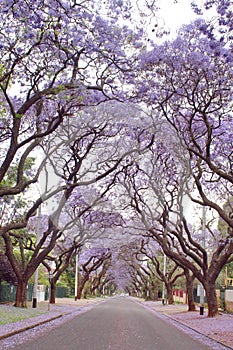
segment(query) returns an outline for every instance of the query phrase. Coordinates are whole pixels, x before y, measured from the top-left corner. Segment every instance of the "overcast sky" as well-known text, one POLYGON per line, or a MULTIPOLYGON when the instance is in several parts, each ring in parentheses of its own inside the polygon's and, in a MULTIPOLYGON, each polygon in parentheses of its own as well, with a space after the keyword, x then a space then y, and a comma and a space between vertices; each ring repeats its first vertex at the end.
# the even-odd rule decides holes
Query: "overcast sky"
POLYGON ((189 0, 176 0, 179 2, 175 2, 175 0, 160 0, 159 2, 159 6, 161 9, 158 14, 162 17, 164 18, 166 26, 170 27, 174 30, 179 28, 182 24, 187 23, 188 23, 194 19, 195 19, 195 15, 192 9, 191 8, 191 1, 189 0))

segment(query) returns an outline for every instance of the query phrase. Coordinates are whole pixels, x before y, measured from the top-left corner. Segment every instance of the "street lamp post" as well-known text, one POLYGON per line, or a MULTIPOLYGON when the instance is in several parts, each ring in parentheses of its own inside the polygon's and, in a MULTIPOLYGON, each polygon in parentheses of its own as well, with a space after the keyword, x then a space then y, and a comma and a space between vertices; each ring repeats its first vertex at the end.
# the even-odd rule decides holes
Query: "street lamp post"
MULTIPOLYGON (((36 308, 37 306, 37 296, 38 278, 38 271, 39 269, 37 268, 34 273, 34 280, 33 291, 32 308, 36 308)), ((36 228, 36 244, 38 243, 41 229, 41 206, 39 206, 38 211, 37 221, 36 228)))
MULTIPOLYGON (((167 258, 166 254, 164 254, 163 263, 163 276, 167 275, 166 274, 166 264, 167 258)), ((162 288, 162 303, 164 306, 165 302, 165 284, 163 281, 162 288)))
POLYGON ((49 273, 49 283, 48 298, 48 311, 50 311, 50 305, 51 291, 51 283, 53 276, 53 274, 50 270, 49 273))
POLYGON ((76 255, 75 273, 75 301, 77 301, 78 287, 78 268, 79 264, 78 253, 76 255))
POLYGON ((149 299, 150 294, 149 289, 149 281, 147 281, 146 288, 146 295, 148 301, 149 299))
MULTIPOLYGON (((206 209, 203 205, 202 212, 202 245, 205 250, 206 231, 206 209)), ((200 315, 204 315, 204 288, 203 284, 200 284, 200 315)))

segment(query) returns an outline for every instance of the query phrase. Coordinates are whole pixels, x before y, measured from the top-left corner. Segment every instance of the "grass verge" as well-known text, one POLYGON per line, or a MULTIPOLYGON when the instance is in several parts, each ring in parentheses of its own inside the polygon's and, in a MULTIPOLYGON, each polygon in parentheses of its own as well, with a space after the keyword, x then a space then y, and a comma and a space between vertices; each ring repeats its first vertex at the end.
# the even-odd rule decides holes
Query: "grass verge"
POLYGON ((31 308, 21 308, 15 307, 11 305, 0 305, 0 325, 2 325, 17 322, 23 320, 41 315, 46 313, 47 312, 45 309, 31 308))

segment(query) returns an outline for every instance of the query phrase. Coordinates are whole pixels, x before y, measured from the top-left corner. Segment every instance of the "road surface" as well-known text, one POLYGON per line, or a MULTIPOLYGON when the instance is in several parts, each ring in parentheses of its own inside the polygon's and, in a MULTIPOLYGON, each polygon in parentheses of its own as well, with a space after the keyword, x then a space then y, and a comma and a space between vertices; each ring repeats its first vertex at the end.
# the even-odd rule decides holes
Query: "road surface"
POLYGON ((211 348, 195 339, 159 317, 155 314, 128 298, 122 297, 114 297, 96 306, 92 309, 83 314, 79 315, 56 328, 51 329, 46 333, 21 345, 16 346, 14 349, 19 350, 198 350, 210 350, 211 348))

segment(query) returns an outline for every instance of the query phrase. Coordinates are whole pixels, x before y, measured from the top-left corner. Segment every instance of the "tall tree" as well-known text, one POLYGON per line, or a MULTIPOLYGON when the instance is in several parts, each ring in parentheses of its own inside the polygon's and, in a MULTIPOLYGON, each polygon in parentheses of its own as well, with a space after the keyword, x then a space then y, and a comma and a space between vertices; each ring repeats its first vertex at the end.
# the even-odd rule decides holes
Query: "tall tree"
POLYGON ((144 161, 133 170, 129 171, 128 176, 124 178, 124 183, 131 205, 138 214, 145 226, 147 233, 142 233, 154 238, 160 245, 166 255, 176 262, 180 266, 191 271, 194 275, 205 287, 210 317, 214 316, 218 311, 215 289, 215 282, 223 266, 230 261, 232 254, 232 241, 228 235, 223 235, 217 230, 211 227, 208 217, 206 222, 202 221, 202 225, 195 225, 188 214, 188 210, 184 206, 188 204, 185 190, 187 183, 187 172, 189 172, 189 168, 181 168, 181 164, 175 156, 176 149, 174 146, 170 155, 167 151, 167 142, 163 149, 161 143, 156 145, 152 153, 151 161, 147 163, 146 169, 143 169, 144 161), (205 231, 205 238, 203 235, 205 231))
MULTIPOLYGON (((218 312, 214 285, 221 268, 228 260, 232 253, 233 223, 232 218, 224 207, 225 200, 229 201, 232 195, 232 130, 233 120, 231 111, 232 89, 232 57, 230 40, 219 41, 217 37, 211 36, 209 32, 204 33, 203 28, 206 24, 203 20, 199 20, 182 28, 174 41, 155 46, 151 51, 142 55, 140 63, 141 70, 139 82, 139 96, 153 106, 159 116, 166 119, 175 133, 179 146, 178 153, 183 156, 173 156, 167 163, 168 170, 164 169, 165 174, 170 172, 167 182, 167 186, 174 182, 173 189, 178 188, 190 198, 196 204, 213 209, 226 223, 230 227, 226 236, 213 235, 217 246, 212 257, 211 263, 207 261, 207 253, 200 241, 193 240, 191 231, 184 216, 182 206, 178 205, 179 209, 169 207, 177 197, 171 196, 171 191, 165 191, 170 199, 169 205, 164 196, 163 204, 164 210, 160 222, 163 227, 163 242, 166 246, 166 253, 169 249, 169 244, 174 245, 171 240, 168 245, 168 236, 173 234, 180 243, 185 238, 201 252, 201 264, 208 273, 198 277, 204 284, 208 281, 209 286, 205 286, 209 303, 209 316, 213 316, 218 312), (168 231, 168 222, 172 221, 172 212, 181 212, 181 219, 168 231), (179 171, 187 180, 184 186, 182 179, 178 179, 179 171), (184 174, 181 169, 188 169, 184 174)), ((186 255, 189 245, 187 241, 182 249, 186 255)), ((196 263, 200 265, 200 259, 193 250, 196 263)))
MULTIPOLYGON (((116 25, 119 19, 128 17, 130 12, 128 6, 120 3, 115 6, 109 1, 104 3, 84 1, 42 1, 37 0, 30 4, 26 1, 12 1, 1 2, 1 29, 0 104, 1 108, 0 135, 1 146, 0 161, 0 197, 14 196, 26 190, 38 181, 43 166, 46 161, 43 151, 49 135, 53 134, 65 120, 65 125, 85 107, 97 105, 101 102, 111 99, 125 100, 125 94, 122 90, 126 73, 132 71, 136 55, 140 51, 142 42, 142 31, 135 32, 125 25, 116 25), (31 168, 30 176, 24 177, 28 158, 36 154, 37 160, 35 166, 31 168), (14 182, 10 184, 5 181, 10 172, 17 164, 17 168, 14 182)), ((26 212, 21 220, 10 222, 5 227, 1 227, 1 233, 12 229, 25 227, 32 212, 26 212)), ((41 201, 37 201, 38 208, 41 201)))
POLYGON ((92 274, 100 268, 105 262, 111 258, 111 252, 109 249, 103 248, 91 248, 89 249, 83 249, 83 250, 79 257, 79 275, 78 282, 77 299, 81 299, 83 289, 84 289, 85 285, 88 281, 92 274))
POLYGON ((139 260, 147 258, 149 259, 147 263, 147 268, 154 279, 155 277, 159 280, 165 285, 167 293, 167 298, 168 304, 174 304, 173 290, 176 280, 180 277, 184 275, 184 272, 180 269, 179 265, 178 265, 171 260, 164 259, 164 255, 161 251, 160 247, 155 248, 155 246, 150 247, 149 241, 146 242, 142 239, 140 246, 136 255, 139 260), (140 258, 140 254, 142 254, 142 258, 140 258))
POLYGON ((233 120, 231 112, 231 103, 232 87, 230 82, 232 78, 232 66, 231 51, 226 45, 220 48, 217 40, 212 40, 206 35, 201 35, 200 27, 205 23, 198 21, 181 29, 177 38, 171 43, 166 41, 162 46, 157 46, 150 52, 142 56, 141 65, 150 78, 143 82, 144 89, 142 98, 146 98, 148 102, 152 104, 161 117, 166 119, 174 130, 185 152, 185 156, 189 158, 190 174, 190 182, 187 190, 193 202, 210 207, 217 211, 219 216, 231 227, 233 227, 232 219, 223 208, 222 198, 229 198, 232 194, 232 126, 233 120), (193 192, 194 186, 197 191, 193 192))
POLYGON ((145 152, 148 146, 148 140, 144 140, 130 134, 126 136, 123 143, 119 138, 119 134, 126 132, 128 126, 121 123, 113 123, 115 116, 110 118, 108 112, 99 110, 99 116, 97 119, 95 113, 97 111, 92 109, 81 116, 78 122, 81 126, 77 129, 77 124, 72 122, 65 124, 49 138, 47 143, 45 143, 44 148, 48 155, 46 159, 44 181, 41 186, 44 194, 37 200, 32 203, 28 203, 29 207, 25 215, 15 221, 8 223, 0 229, 5 243, 7 256, 12 265, 15 270, 19 269, 14 256, 10 237, 9 228, 15 229, 27 225, 29 219, 35 212, 39 206, 43 203, 48 206, 49 214, 47 218, 47 224, 43 226, 43 233, 38 241, 27 268, 27 273, 22 281, 22 288, 24 292, 20 291, 20 285, 18 283, 19 297, 17 293, 17 301, 16 305, 26 305, 25 297, 26 283, 40 263, 45 259, 55 246, 58 239, 62 236, 64 228, 76 220, 100 200, 110 189, 118 172, 130 162, 132 161, 132 155, 141 152, 145 152), (71 218, 64 213, 65 208, 69 207, 72 209, 76 204, 76 217, 71 218), (80 193, 80 188, 84 189, 82 196, 80 193), (101 190, 96 190, 98 185, 101 190), (47 176, 49 171, 51 177, 47 176), (109 120, 103 117, 109 117, 109 120))

